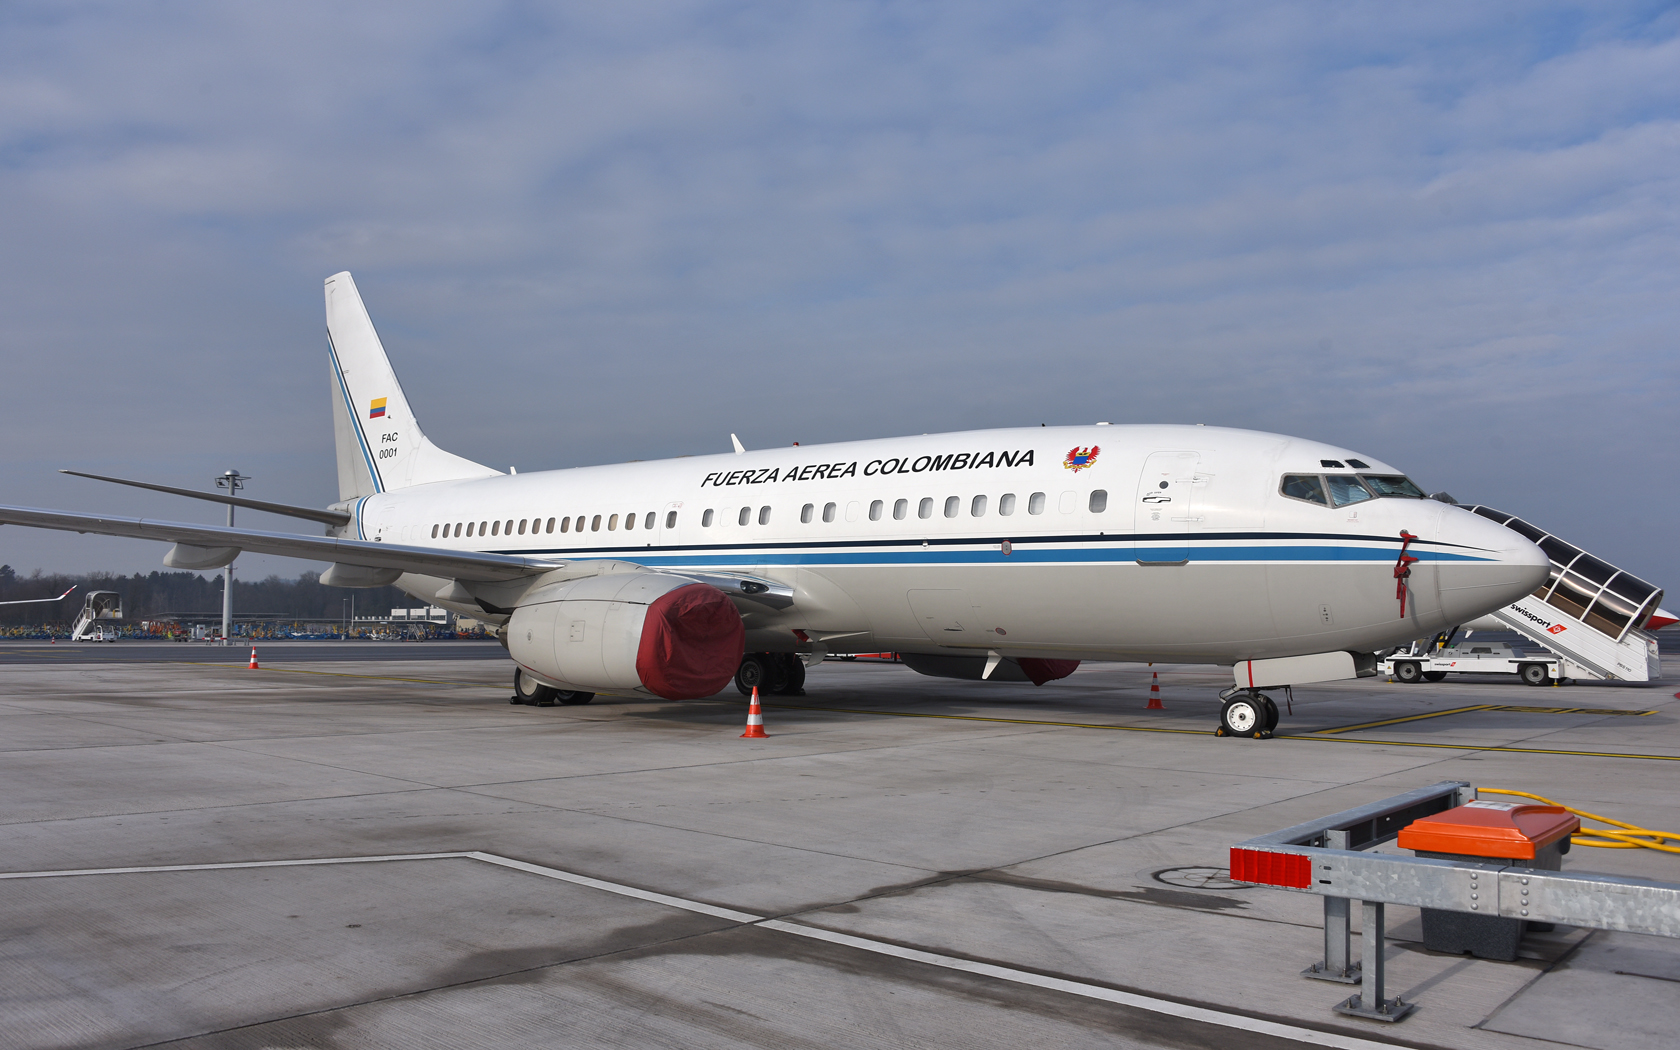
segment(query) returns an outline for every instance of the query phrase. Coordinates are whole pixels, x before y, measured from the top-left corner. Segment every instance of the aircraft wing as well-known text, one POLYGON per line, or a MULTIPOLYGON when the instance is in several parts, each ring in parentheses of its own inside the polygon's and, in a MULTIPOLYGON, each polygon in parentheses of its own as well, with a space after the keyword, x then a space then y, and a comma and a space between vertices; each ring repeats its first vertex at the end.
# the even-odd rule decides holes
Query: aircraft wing
POLYGON ((77 588, 74 585, 59 596, 52 598, 8 601, 0 602, 0 605, 6 606, 20 604, 29 604, 55 602, 59 601, 68 595, 77 588))
POLYGON ((564 562, 501 554, 447 550, 320 536, 313 536, 144 519, 85 514, 44 509, 0 506, 0 523, 58 530, 146 539, 211 548, 231 547, 248 552, 402 571, 468 581, 503 582, 539 574, 563 566, 564 562))

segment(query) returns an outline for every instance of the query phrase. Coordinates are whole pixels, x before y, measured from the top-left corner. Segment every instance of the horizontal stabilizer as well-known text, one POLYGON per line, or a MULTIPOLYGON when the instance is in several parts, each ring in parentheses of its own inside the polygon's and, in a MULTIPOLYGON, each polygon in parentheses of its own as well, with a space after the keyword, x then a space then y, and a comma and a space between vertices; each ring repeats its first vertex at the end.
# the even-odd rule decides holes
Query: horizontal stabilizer
POLYGON ((312 520, 338 527, 346 526, 353 520, 350 514, 340 511, 303 507, 256 500, 219 493, 215 493, 105 476, 65 469, 61 469, 59 473, 178 495, 286 516, 312 520))

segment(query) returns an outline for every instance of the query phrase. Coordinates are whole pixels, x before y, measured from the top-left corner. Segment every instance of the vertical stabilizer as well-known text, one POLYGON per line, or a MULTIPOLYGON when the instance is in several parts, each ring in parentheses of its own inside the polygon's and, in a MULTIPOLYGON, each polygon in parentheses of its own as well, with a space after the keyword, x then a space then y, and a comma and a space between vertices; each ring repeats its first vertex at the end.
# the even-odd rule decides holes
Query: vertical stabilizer
POLYGON ((439 449, 424 436, 412 412, 349 272, 341 272, 325 280, 326 314, 332 370, 335 436, 341 500, 427 483, 494 476, 501 472, 439 449))

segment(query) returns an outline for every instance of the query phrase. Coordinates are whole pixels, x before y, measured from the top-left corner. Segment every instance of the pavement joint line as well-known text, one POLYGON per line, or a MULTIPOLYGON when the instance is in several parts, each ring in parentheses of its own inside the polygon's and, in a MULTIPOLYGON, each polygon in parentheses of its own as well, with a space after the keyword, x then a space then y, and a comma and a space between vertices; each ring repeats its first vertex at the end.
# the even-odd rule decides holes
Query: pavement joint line
POLYGON ((0 873, 0 880, 127 874, 261 869, 455 859, 467 859, 743 924, 941 968, 1111 1003, 1123 1007, 1340 1050, 1392 1050, 1397 1044, 1277 1022, 977 960, 966 959, 770 917, 729 909, 480 851, 150 866, 0 873))
MULTIPOLYGON (((396 676, 374 675, 274 667, 260 667, 258 672, 288 673, 321 676, 339 677, 424 684, 454 685, 478 688, 504 688, 501 683, 466 682, 457 680, 439 680, 396 676)), ((250 670, 247 666, 236 663, 217 663, 202 661, 179 661, 187 665, 234 670, 250 670)))

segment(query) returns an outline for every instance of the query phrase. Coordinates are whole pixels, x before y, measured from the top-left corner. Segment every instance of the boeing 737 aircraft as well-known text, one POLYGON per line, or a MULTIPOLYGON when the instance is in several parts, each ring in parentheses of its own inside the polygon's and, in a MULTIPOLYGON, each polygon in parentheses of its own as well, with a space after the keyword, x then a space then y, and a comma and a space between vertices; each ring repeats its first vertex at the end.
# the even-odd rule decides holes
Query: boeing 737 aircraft
POLYGON ((1530 593, 1548 577, 1548 556, 1517 532, 1426 495, 1397 468, 1358 451, 1275 434, 1196 425, 1096 425, 989 430, 750 451, 552 471, 505 474, 439 449, 422 432, 348 272, 324 282, 340 500, 324 510, 149 486, 325 523, 325 537, 21 508, 0 508, 0 522, 173 542, 164 563, 189 570, 224 566, 244 551, 332 562, 321 582, 348 587, 394 584, 417 599, 492 622, 516 664, 515 692, 533 703, 584 703, 597 691, 685 699, 708 696, 729 685, 798 692, 806 665, 829 653, 898 651, 913 670, 942 677, 1043 682, 1070 674, 1080 660, 1177 661, 1233 666, 1219 730, 1230 735, 1269 736, 1278 709, 1262 689, 1375 674, 1375 651, 1455 627, 1530 593))

